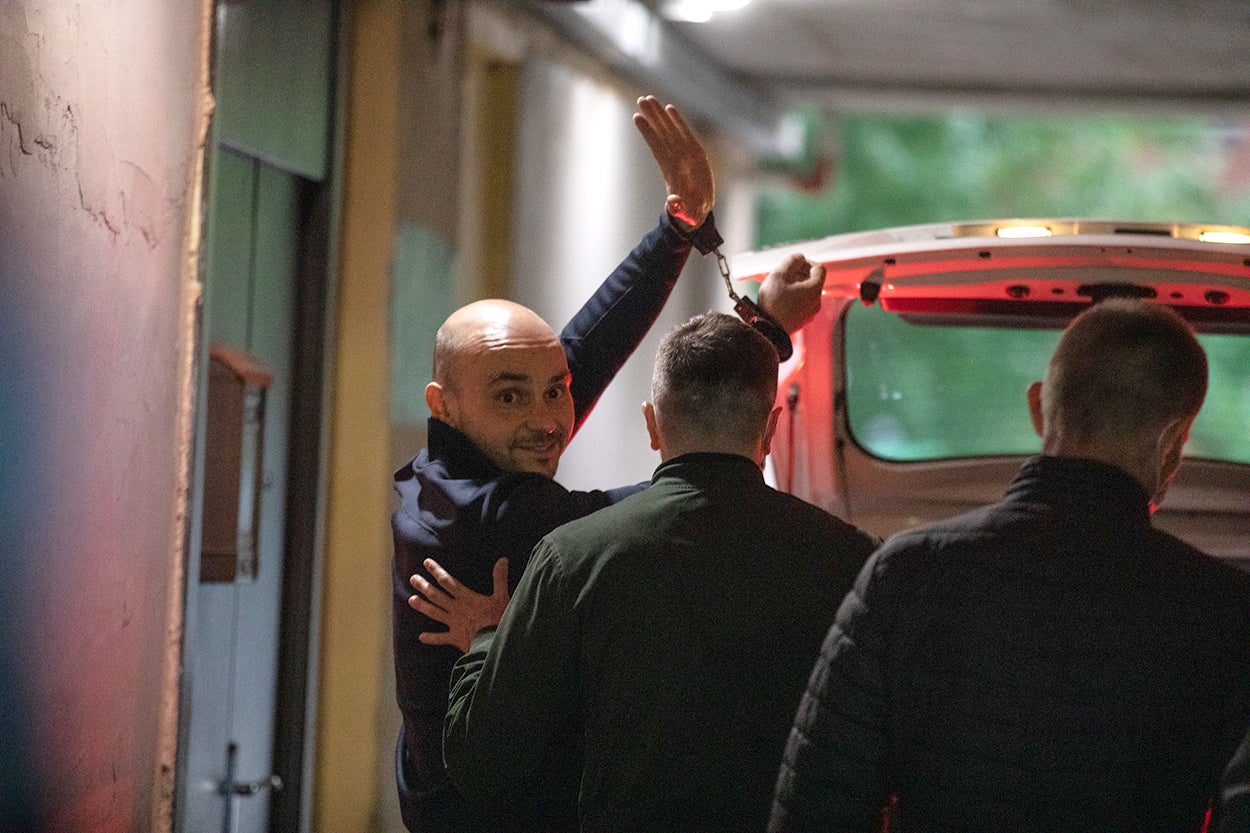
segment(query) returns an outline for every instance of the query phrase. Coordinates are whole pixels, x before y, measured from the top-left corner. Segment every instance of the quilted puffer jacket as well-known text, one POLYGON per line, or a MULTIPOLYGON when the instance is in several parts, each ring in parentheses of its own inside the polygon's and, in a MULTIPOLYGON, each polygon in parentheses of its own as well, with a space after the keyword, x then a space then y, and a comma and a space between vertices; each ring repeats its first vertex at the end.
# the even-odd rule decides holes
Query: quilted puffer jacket
MULTIPOLYGON (((769 827, 770 831, 880 830, 882 807, 890 803, 890 829, 896 831, 1199 831, 1210 808, 1220 813, 1221 775, 1250 727, 1250 575, 1203 554, 1151 525, 1148 496, 1138 483, 1118 468, 1083 460, 1039 456, 1025 465, 1001 503, 931 526, 894 535, 866 564, 827 637, 789 739, 769 827)), ((1227 784, 1229 795, 1244 794, 1244 786, 1227 784)))

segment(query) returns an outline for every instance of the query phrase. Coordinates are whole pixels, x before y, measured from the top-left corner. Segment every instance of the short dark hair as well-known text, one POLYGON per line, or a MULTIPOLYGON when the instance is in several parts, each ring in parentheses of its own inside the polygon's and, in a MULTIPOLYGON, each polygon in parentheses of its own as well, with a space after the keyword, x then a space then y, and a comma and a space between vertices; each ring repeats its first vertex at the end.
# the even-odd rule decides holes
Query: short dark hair
POLYGON ((1043 390, 1044 423, 1081 442, 1120 441, 1156 434, 1171 422, 1196 416, 1206 394, 1208 369, 1206 355, 1188 323, 1170 308, 1152 302, 1109 298, 1080 314, 1064 333, 1051 360, 1043 390))
POLYGON ((666 434, 675 432, 686 438, 726 437, 735 440, 752 441, 762 434, 776 398, 778 359, 777 351, 766 337, 737 318, 723 313, 711 312, 696 316, 669 333, 659 345, 652 382, 652 396, 656 407, 664 416, 666 434))

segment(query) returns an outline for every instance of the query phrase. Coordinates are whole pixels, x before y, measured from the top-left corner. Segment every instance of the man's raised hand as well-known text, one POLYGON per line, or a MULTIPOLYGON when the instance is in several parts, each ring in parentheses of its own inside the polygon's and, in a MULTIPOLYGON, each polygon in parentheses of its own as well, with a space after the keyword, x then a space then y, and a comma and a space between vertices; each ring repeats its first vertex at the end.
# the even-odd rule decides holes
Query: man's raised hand
POLYGON ((712 210, 715 200, 715 188, 711 164, 701 143, 673 105, 662 106, 654 96, 644 96, 637 100, 638 111, 633 116, 634 123, 647 143, 661 170, 668 193, 666 202, 668 212, 691 229, 699 227, 712 210))

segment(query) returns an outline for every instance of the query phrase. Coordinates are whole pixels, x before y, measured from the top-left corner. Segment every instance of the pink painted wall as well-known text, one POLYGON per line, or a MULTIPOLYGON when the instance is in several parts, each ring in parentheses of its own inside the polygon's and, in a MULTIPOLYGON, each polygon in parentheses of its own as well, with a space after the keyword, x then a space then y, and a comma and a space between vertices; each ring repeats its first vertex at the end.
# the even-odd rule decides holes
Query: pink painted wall
POLYGON ((195 293, 193 249, 203 126, 203 44, 208 18, 202 4, 161 0, 116 0, 107 4, 53 0, 6 0, 0 6, 0 825, 5 830, 143 831, 167 828, 176 720, 176 680, 182 586, 182 525, 195 293))

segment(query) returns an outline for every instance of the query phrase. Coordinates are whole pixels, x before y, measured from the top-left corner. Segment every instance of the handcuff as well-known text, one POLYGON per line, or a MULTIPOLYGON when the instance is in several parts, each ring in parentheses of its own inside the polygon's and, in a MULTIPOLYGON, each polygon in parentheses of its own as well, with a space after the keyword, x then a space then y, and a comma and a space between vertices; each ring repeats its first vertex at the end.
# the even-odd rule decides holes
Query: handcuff
POLYGON ((710 211, 706 219, 698 228, 688 234, 689 241, 704 256, 710 253, 715 255, 719 269, 735 312, 740 318, 767 338, 777 351, 780 361, 784 362, 793 355, 793 346, 788 333, 776 320, 749 298, 738 295, 733 288, 728 261, 718 247, 724 242, 715 227, 712 214, 710 211))

